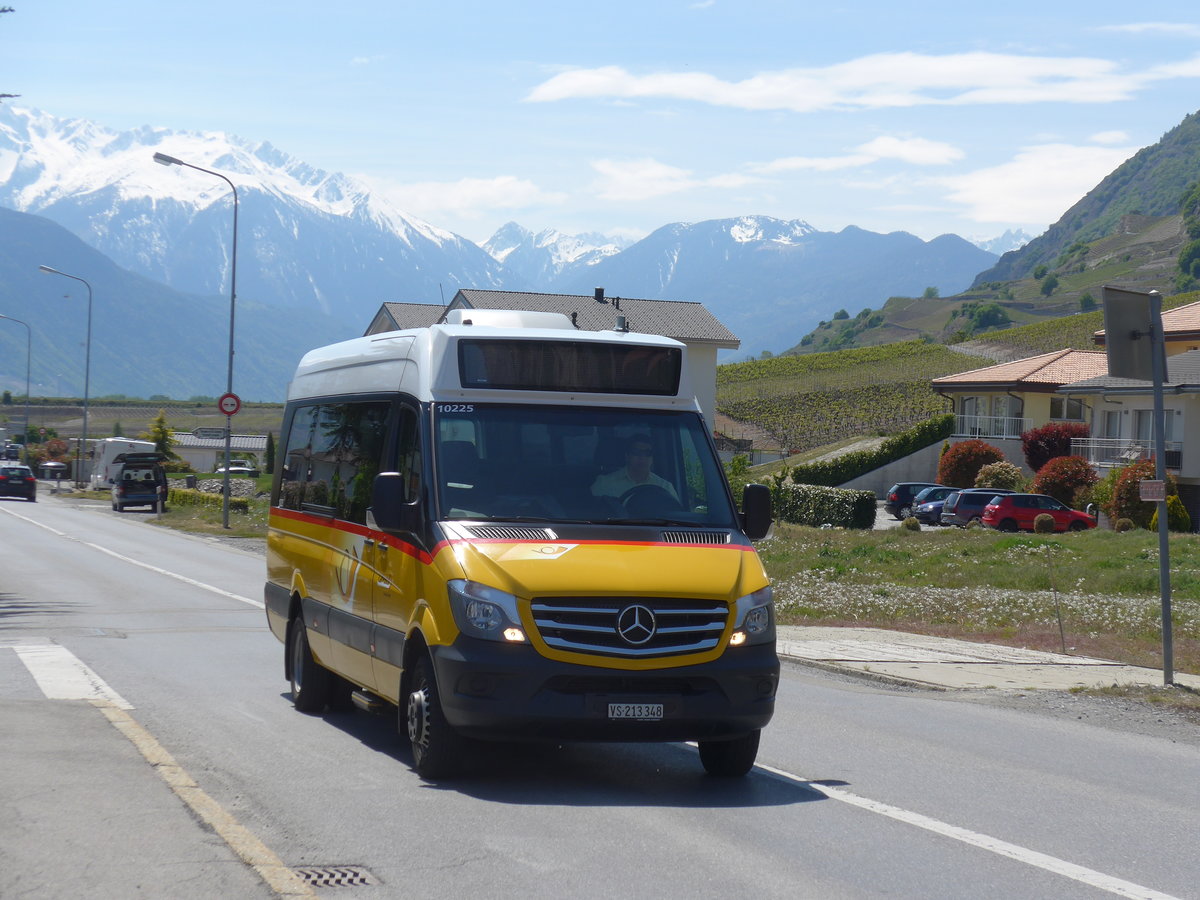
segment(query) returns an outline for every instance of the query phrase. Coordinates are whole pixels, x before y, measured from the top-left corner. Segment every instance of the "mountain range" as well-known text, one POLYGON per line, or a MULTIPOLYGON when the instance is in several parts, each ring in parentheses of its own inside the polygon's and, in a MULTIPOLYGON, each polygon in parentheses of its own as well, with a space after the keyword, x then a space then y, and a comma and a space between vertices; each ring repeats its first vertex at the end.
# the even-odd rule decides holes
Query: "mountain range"
MULTIPOLYGON (((47 349, 32 355, 34 393, 56 393, 56 381, 82 385, 77 329, 67 325, 77 313, 46 307, 46 298, 80 286, 26 281, 39 263, 88 278, 96 290, 91 393, 202 395, 220 394, 227 338, 234 184, 237 197, 237 384, 244 399, 279 399, 298 356, 311 346, 361 334, 383 301, 444 302, 462 287, 589 294, 600 285, 612 296, 699 301, 743 340, 736 358, 781 351, 839 308, 854 310, 935 286, 943 295, 960 290, 998 257, 952 234, 928 242, 903 232, 881 235, 850 226, 837 233, 818 231, 803 221, 754 216, 667 225, 632 244, 597 235, 531 232, 511 222, 481 245, 402 212, 364 182, 309 166, 272 146, 213 133, 188 133, 148 127, 118 133, 88 121, 61 119, 43 112, 0 106, 0 239, 7 247, 0 257, 0 313, 36 323, 47 349), (170 372, 155 372, 134 332, 172 338, 166 349, 170 372), (184 160, 189 167, 153 165, 157 152, 184 160)), ((0 384, 24 393, 24 355, 18 330, 0 326, 0 384)))

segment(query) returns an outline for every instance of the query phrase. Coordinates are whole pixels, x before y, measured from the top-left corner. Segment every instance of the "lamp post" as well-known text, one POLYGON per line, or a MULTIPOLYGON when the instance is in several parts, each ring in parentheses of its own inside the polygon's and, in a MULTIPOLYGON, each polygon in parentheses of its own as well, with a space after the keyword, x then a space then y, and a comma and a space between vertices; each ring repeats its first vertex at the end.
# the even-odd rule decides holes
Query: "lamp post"
POLYGON ((27 331, 27 352, 26 385, 24 411, 24 421, 22 441, 23 448, 27 449, 29 426, 29 406, 30 384, 31 352, 31 329, 27 322, 6 315, 0 314, 0 319, 5 319, 23 325, 27 331))
POLYGON ((81 277, 64 272, 45 265, 40 265, 39 270, 45 273, 58 275, 81 282, 87 287, 88 295, 88 304, 87 327, 85 349, 85 373, 83 407, 83 424, 76 470, 76 487, 82 487, 82 481, 80 477, 82 469, 88 428, 89 396, 90 382, 90 352, 92 321, 92 301, 93 295, 92 288, 89 282, 81 277))
MULTIPOLYGON (((223 179, 229 186, 233 195, 233 226, 232 239, 228 362, 226 396, 233 396, 233 377, 236 289, 237 244, 238 218, 238 195, 233 182, 224 174, 198 166, 157 151, 153 158, 155 162, 167 166, 177 165, 193 169, 223 179)), ((227 414, 225 431, 222 518, 223 527, 229 529, 230 482, 232 421, 232 416, 227 414)))

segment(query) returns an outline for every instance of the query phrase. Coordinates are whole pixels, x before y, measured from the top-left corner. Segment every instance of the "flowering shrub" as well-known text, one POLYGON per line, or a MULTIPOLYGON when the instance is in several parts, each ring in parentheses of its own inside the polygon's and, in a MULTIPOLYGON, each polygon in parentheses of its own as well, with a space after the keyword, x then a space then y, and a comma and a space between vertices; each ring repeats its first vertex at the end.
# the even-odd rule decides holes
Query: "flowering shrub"
POLYGON ((1025 476, 1019 467, 1007 461, 1001 461, 983 466, 976 477, 974 487, 987 487, 1022 491, 1025 486, 1025 476))
POLYGON ((1085 438, 1089 436, 1088 426, 1082 423, 1052 422, 1044 426, 1028 431, 1021 435, 1023 453, 1027 464, 1032 471, 1039 472, 1047 462, 1055 458, 1070 455, 1072 438, 1085 438))
POLYGON ((1006 460, 1004 454, 997 448, 978 439, 970 439, 953 444, 942 456, 939 462, 937 480, 940 484, 962 488, 973 486, 980 471, 985 465, 1006 460))
POLYGON ((1032 483, 1032 492, 1049 495, 1068 505, 1073 505, 1080 490, 1092 487, 1099 480, 1099 476, 1086 460, 1077 456, 1060 456, 1049 460, 1038 472, 1032 483))
POLYGON ((830 525, 852 528, 868 529, 873 527, 876 513, 876 502, 874 492, 789 483, 781 479, 772 488, 773 505, 776 518, 789 523, 815 527, 830 525))

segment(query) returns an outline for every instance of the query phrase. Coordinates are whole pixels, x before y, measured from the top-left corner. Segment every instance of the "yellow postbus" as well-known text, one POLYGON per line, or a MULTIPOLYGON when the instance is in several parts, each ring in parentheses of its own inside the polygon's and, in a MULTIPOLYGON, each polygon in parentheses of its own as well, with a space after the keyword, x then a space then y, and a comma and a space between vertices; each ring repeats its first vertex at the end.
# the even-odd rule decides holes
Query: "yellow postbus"
POLYGON ((285 670, 297 710, 315 713, 331 708, 396 709, 418 773, 427 779, 453 775, 481 740, 696 741, 705 770, 715 775, 742 776, 754 765, 760 732, 772 716, 779 671, 771 588, 752 544, 770 529, 770 491, 750 484, 737 509, 688 378, 684 344, 667 338, 621 331, 583 332, 558 313, 452 311, 443 324, 349 340, 305 354, 289 387, 271 497, 265 594, 269 627, 285 646, 285 670))

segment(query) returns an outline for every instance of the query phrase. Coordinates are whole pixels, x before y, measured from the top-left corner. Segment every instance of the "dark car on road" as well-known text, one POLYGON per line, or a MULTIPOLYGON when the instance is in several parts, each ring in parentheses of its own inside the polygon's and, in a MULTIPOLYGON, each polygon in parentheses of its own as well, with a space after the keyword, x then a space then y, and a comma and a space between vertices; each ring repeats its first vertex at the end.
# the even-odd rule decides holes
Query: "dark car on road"
POLYGON ((913 513, 915 496, 926 488, 940 486, 934 483, 926 482, 899 482, 891 486, 888 490, 883 508, 898 520, 906 519, 913 513))
POLYGON ((36 502, 37 496, 37 480, 31 469, 24 465, 5 464, 0 466, 0 496, 20 497, 31 502, 36 502))
POLYGON ((941 525, 941 514, 945 498, 957 489, 946 486, 927 487, 914 497, 912 514, 921 524, 941 525))
POLYGON ((1008 532, 1034 529, 1034 521, 1039 514, 1048 514, 1054 519, 1054 531, 1079 531, 1096 527, 1096 519, 1087 513, 1076 510, 1047 495, 1035 494, 1012 494, 1005 496, 997 496, 986 506, 981 521, 985 526, 1008 532))
POLYGON ((968 488, 949 494, 944 501, 941 516, 941 524, 965 526, 974 521, 981 521, 984 509, 993 497, 1015 493, 1013 490, 989 488, 968 488))
POLYGON ((118 455, 113 461, 119 464, 112 481, 112 509, 122 512, 129 506, 150 506, 155 509, 160 503, 165 504, 167 493, 167 480, 161 461, 164 457, 158 453, 128 453, 118 455))

